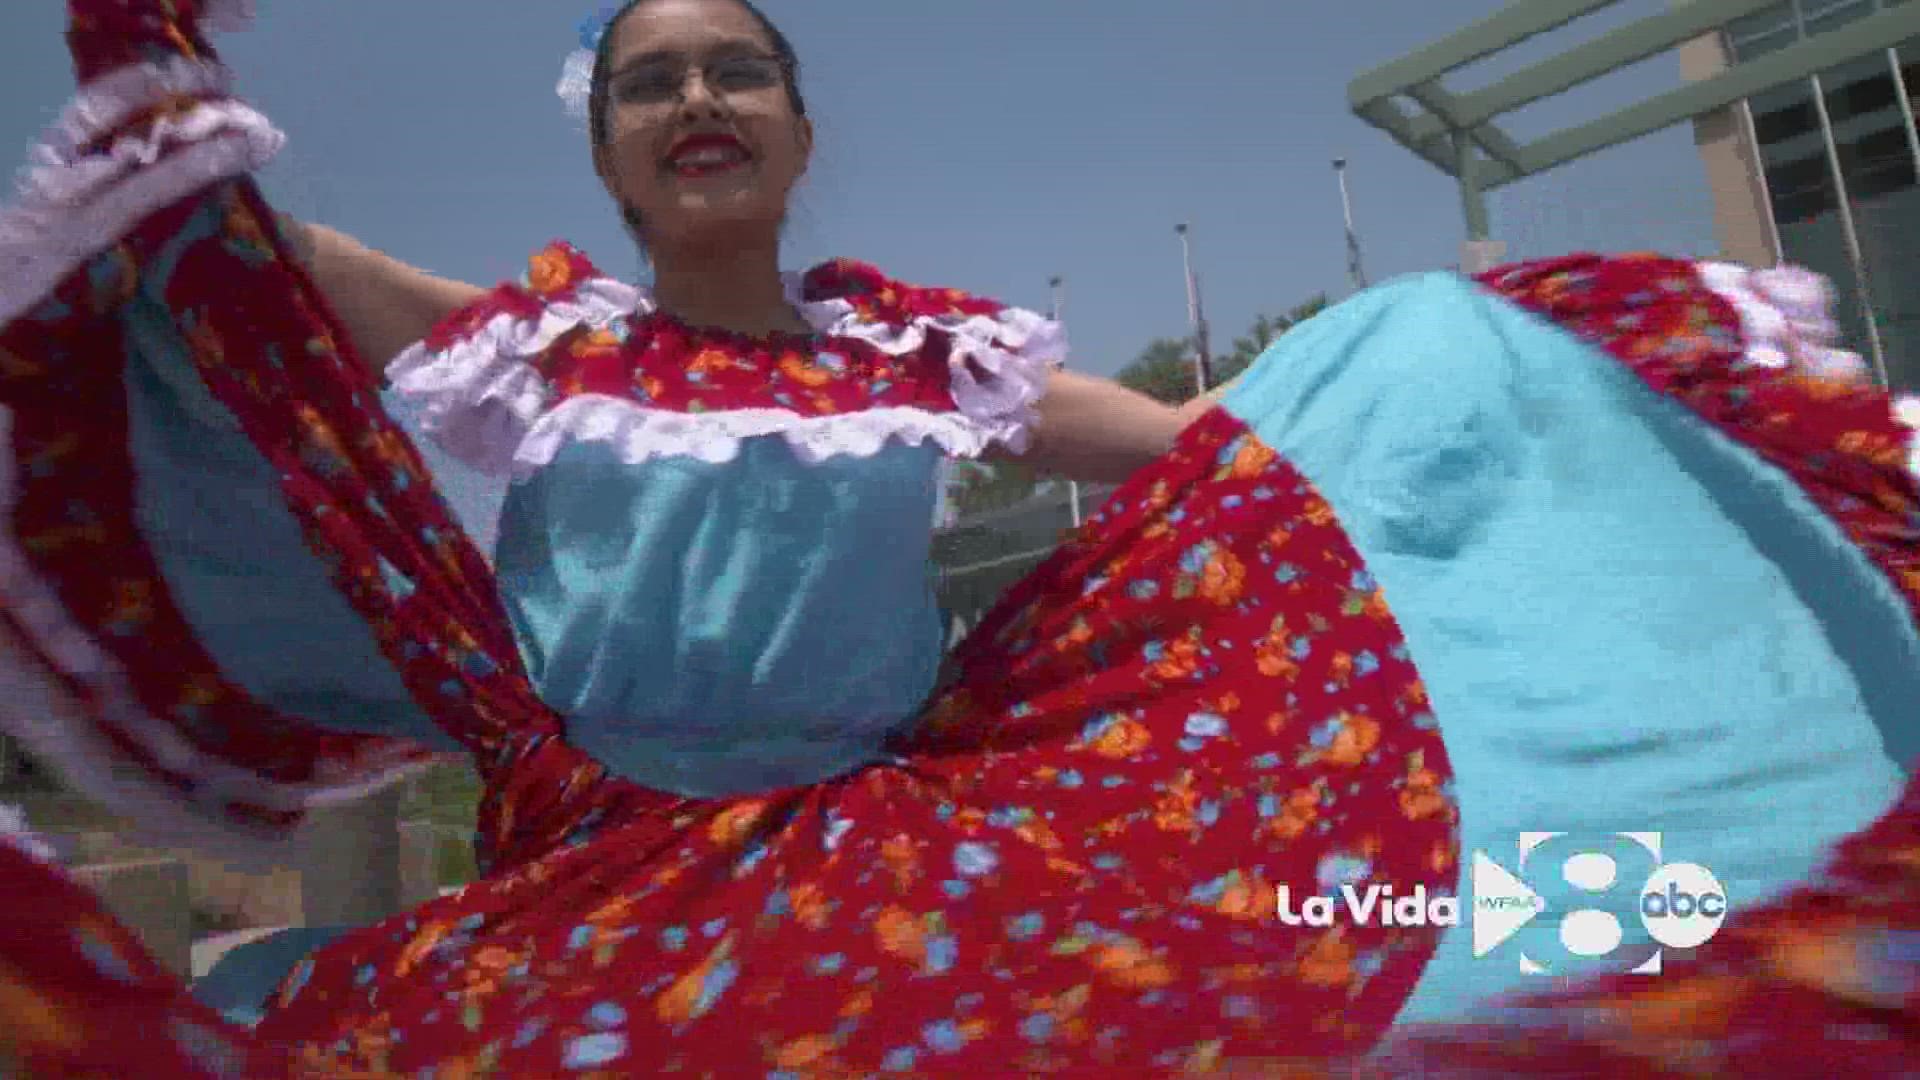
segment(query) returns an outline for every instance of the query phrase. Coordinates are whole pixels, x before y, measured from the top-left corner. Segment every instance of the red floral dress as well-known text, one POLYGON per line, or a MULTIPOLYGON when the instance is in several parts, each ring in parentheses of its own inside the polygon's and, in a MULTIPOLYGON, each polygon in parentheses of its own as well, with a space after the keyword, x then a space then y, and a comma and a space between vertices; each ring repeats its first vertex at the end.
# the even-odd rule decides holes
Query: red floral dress
MULTIPOLYGON (((311 804, 403 773, 425 750, 275 710, 230 677, 178 604, 139 513, 124 380, 151 341, 133 309, 167 311, 196 379, 267 464, 308 545, 424 716, 473 756, 487 787, 479 838, 489 872, 461 892, 347 936, 295 971, 256 1030, 235 1029, 195 1003, 77 884, 22 845, 0 847, 0 1059, 31 1075, 171 1076, 1200 1074, 1238 1062, 1282 1076, 1332 1071, 1378 1044, 1434 947, 1435 926, 1276 927, 1276 886, 1304 896, 1342 884, 1451 892, 1459 864, 1447 758, 1413 656, 1332 507, 1298 471, 1223 410, 1195 425, 1000 605, 955 655, 956 674, 881 762, 827 781, 732 798, 681 797, 622 778, 578 748, 530 681, 486 563, 455 525, 245 177, 272 148, 271 130, 224 92, 198 22, 213 4, 73 0, 81 79, 117 107, 78 109, 15 217, 0 311, 0 400, 7 422, 0 608, 12 698, 0 717, 98 793, 225 844, 273 851, 311 804)), ((1435 1033, 1396 1044, 1378 1067, 1408 1073, 1442 1063, 1499 1074, 1794 1074, 1799 1061, 1892 1076, 1912 1045, 1913 798, 1840 852, 1829 879, 1730 923, 1729 945, 1661 983, 1608 983, 1542 1003, 1505 1026, 1435 1033), (1760 1011, 1765 1001, 1791 1002, 1792 1027, 1760 1011)), ((1792 474, 1909 597, 1918 596, 1905 442, 1883 395, 1742 369, 1736 312, 1683 263, 1587 260, 1508 269, 1483 284, 1594 342, 1792 474)), ((876 325, 1000 312, 999 306, 850 272, 815 285, 853 304, 880 295, 876 325)), ((536 269, 531 302, 550 309, 577 280, 536 269)), ((900 391, 934 414, 952 402, 922 385, 900 391)))

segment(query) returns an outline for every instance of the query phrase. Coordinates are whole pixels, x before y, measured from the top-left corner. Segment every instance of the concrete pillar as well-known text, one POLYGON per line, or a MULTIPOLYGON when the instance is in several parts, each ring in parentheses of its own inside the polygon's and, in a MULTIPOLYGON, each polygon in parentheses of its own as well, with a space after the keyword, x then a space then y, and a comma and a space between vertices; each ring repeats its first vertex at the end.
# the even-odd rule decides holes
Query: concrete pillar
POLYGON ((317 812, 306 828, 301 866, 303 912, 307 926, 366 926, 403 909, 399 818, 403 788, 397 785, 350 804, 317 812))
POLYGON ((403 905, 409 907, 417 905, 437 896, 439 891, 439 866, 440 844, 452 841, 442 835, 443 827, 429 821, 408 821, 400 823, 400 897, 403 905))
POLYGON ((1506 244, 1500 241, 1482 240, 1469 240, 1463 246, 1460 267, 1462 273, 1471 275, 1485 272, 1502 264, 1506 259, 1506 244))
POLYGON ((110 915, 135 932, 157 961, 182 978, 192 977, 192 923, 188 868, 182 861, 160 858, 70 867, 72 877, 95 892, 110 915))
MULTIPOLYGON (((1781 261, 1759 150, 1751 137, 1743 107, 1733 105, 1693 119, 1694 134, 1714 204, 1716 237, 1722 258, 1754 267, 1770 267, 1781 261)), ((1678 51, 1682 75, 1687 81, 1699 81, 1725 71, 1733 62, 1722 35, 1715 33, 1683 44, 1678 51)))

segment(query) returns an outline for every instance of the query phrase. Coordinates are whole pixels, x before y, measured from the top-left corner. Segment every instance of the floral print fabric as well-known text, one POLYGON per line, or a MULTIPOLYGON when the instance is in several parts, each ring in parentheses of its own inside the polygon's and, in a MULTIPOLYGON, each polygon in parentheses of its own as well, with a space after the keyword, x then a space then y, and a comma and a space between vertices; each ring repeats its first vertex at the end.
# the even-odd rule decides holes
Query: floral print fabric
POLYGON ((405 1069, 460 1060, 512 1032, 486 1059, 509 1073, 586 1060, 609 1065, 644 1051, 662 1072, 897 1071, 1203 1064, 1237 1046, 1297 1045, 1333 1053, 1376 1039, 1432 945, 1431 928, 1285 929, 1272 922, 1276 883, 1302 896, 1379 882, 1398 893, 1449 888, 1455 860, 1443 751, 1388 611, 1321 501, 1296 475, 1221 414, 1123 492, 1111 508, 984 631, 896 764, 806 789, 632 813, 586 808, 568 844, 434 905, 350 937, 295 974, 258 1032, 334 1066, 405 1069), (346 1049, 317 1033, 362 1032, 346 1049))
MULTIPOLYGON (((1519 998, 1499 1024, 1407 1033, 1374 1065, 1377 1076, 1894 1077, 1920 1074, 1920 1041, 1913 1036, 1920 983, 1920 782, 1915 780, 1879 823, 1841 845, 1823 875, 1770 904, 1737 912, 1713 942, 1657 978, 1615 977, 1566 992, 1519 998)), ((1481 282, 1609 351, 1654 387, 1786 473, 1878 567, 1909 605, 1920 604, 1919 488, 1907 464, 1912 433, 1896 416, 1887 394, 1834 364, 1833 376, 1750 362, 1738 311, 1689 264, 1663 258, 1579 256, 1494 270, 1481 282)))
POLYGON ((1920 486, 1908 464, 1913 432, 1897 415, 1887 391, 1844 372, 1833 377, 1751 363, 1735 306, 1711 287, 1694 264, 1648 255, 1612 259, 1587 255, 1497 269, 1478 279, 1507 299, 1536 312, 1611 353, 1657 391, 1672 398, 1785 473, 1872 559, 1920 617, 1920 486))
POLYGON ((560 448, 576 441, 609 444, 626 465, 664 456, 733 461, 746 438, 778 434, 808 464, 839 456, 869 457, 889 443, 933 443, 950 456, 976 457, 994 445, 1024 448, 1051 367, 1065 357, 1065 338, 1057 322, 951 289, 930 289, 893 281, 865 264, 838 259, 786 280, 789 303, 814 332, 751 336, 689 325, 659 309, 649 293, 606 277, 576 250, 558 241, 533 256, 523 282, 502 285, 447 319, 390 365, 394 388, 414 405, 426 430, 456 457, 479 470, 526 477, 552 463, 560 448))
MULTIPOLYGON (((193 1038, 168 1043, 183 1061, 201 1061, 210 1040, 246 1062, 246 1075, 494 1067, 511 1076, 678 1065, 690 1071, 1001 1067, 1011 1052, 1037 1070, 1149 1061, 1202 1066, 1232 1050, 1285 1043, 1335 1053, 1376 1039, 1433 943, 1431 927, 1275 934, 1268 922, 1275 883, 1305 894, 1371 883, 1442 890, 1453 877, 1452 816, 1440 739, 1390 615, 1324 501, 1224 414, 1193 430, 985 627, 896 763, 817 787, 725 802, 674 799, 615 780, 564 742, 564 725, 528 692, 485 573, 284 251, 251 184, 238 181, 156 214, 34 316, 6 328, 19 379, 5 387, 9 409, 59 422, 63 387, 83 378, 110 396, 119 376, 113 312, 135 294, 173 311, 201 378, 281 474, 287 503, 433 719, 473 750, 489 785, 480 829, 488 876, 465 892, 343 940, 293 977, 255 1035, 224 1034, 144 982, 137 1023, 190 1017, 193 1038)), ((29 468, 24 493, 55 530, 80 507, 122 526, 92 536, 86 564, 30 540, 35 579, 75 589, 106 564, 164 611, 167 584, 143 562, 125 491, 126 450, 107 415, 80 445, 102 447, 105 469, 29 468)), ((248 715, 173 711, 193 637, 182 623, 120 623, 82 603, 67 612, 126 669, 149 681, 153 714, 192 731, 219 768, 248 767, 248 715)), ((58 983, 72 937, 39 933, 6 1042, 26 1068, 59 1071, 78 1062, 73 1040, 23 1022, 58 983)), ((849 288, 850 303, 915 310, 932 299, 849 288)), ((95 985, 91 1043, 113 1044, 111 995, 95 985)), ((23 895, 64 895, 38 865, 11 867, 23 895)), ((297 761, 299 728, 264 744, 297 761)), ((199 777, 155 772, 187 801, 199 777)), ((133 963, 118 946, 101 954, 110 968, 133 963)))
MULTIPOLYGON (((480 833, 489 871, 469 889, 349 936, 293 974, 256 1033, 222 1026, 154 966, 78 886, 10 844, 0 855, 0 1059, 29 1075, 159 1076, 705 1074, 1202 1073, 1241 1060, 1282 1075, 1326 1071, 1379 1040, 1433 945, 1432 927, 1276 928, 1273 885, 1303 896, 1374 884, 1444 893, 1457 877, 1455 822, 1438 728, 1387 606, 1328 506, 1297 473, 1222 412, 1200 422, 1003 603, 955 657, 959 673, 888 763, 827 784, 733 800, 677 800, 615 780, 564 741, 565 724, 528 690, 485 571, 276 238, 256 191, 238 181, 157 214, 1 337, 18 556, 1 606, 6 632, 119 764, 210 820, 289 828, 305 784, 386 760, 393 750, 269 715, 225 683, 175 614, 129 513, 125 436, 112 410, 123 347, 112 315, 138 292, 174 311, 202 379, 281 474, 286 501, 428 713, 473 752, 489 787, 480 833), (47 585, 63 618, 128 676, 145 719, 130 728, 19 597, 25 580, 47 585), (180 735, 198 756, 143 754, 138 736, 157 724, 180 735), (223 769, 256 779, 206 806, 204 778, 223 769)), ((1510 1074, 1788 1074, 1800 1062, 1885 1076, 1906 1063, 1912 1017, 1913 798, 1842 851, 1832 875, 1779 905, 1735 917, 1711 966, 1636 986, 1608 983, 1549 1002, 1543 1025, 1435 1033, 1382 1065, 1398 1073, 1445 1066, 1510 1074), (1787 1003, 1790 1025, 1762 1006, 1787 1003)), ((1741 414, 1726 375, 1739 351, 1712 300, 1658 307, 1687 283, 1665 263, 1642 331, 1609 321, 1650 286, 1638 267, 1595 260, 1583 272, 1631 289, 1586 291, 1551 267, 1513 268, 1495 287, 1609 346, 1653 381, 1765 449, 1763 431, 1827 431, 1800 469, 1812 491, 1837 474, 1886 485, 1829 484, 1828 499, 1892 573, 1910 548, 1887 519, 1912 497, 1880 469, 1872 407, 1856 423, 1814 419, 1826 391, 1765 386, 1768 410, 1741 414)), ((77 45, 107 53, 198 49, 192 2, 76 0, 77 45)))
MULTIPOLYGON (((675 801, 611 779, 534 723, 464 733, 491 767, 486 826, 494 872, 463 893, 345 939, 292 978, 253 1042, 290 1055, 280 1068, 354 1073, 465 1063, 518 1075, 633 1066, 629 1053, 691 1069, 998 1067, 1011 1051, 1035 1071, 1130 1063, 1141 1053, 1164 1065, 1204 1064, 1236 1048, 1288 1044, 1334 1053, 1376 1039, 1432 946, 1430 927, 1276 933, 1270 923, 1274 884, 1304 895, 1371 883, 1444 891, 1454 876, 1453 820, 1439 735, 1388 610, 1322 499, 1225 413, 1194 427, 1174 454, 1136 479, 961 651, 960 674, 892 765, 814 788, 726 802, 675 801), (758 1042, 731 1034, 747 1021, 758 1042)), ((273 249, 236 243, 260 217, 247 192, 231 189, 156 225, 217 220, 166 281, 169 302, 191 311, 209 381, 246 421, 319 412, 267 381, 272 352, 241 350, 220 336, 233 259, 273 249)), ((354 472, 339 456, 288 456, 290 499, 313 521, 364 513, 317 495, 354 472)), ((312 537, 322 553, 404 543, 368 513, 364 540, 338 526, 312 537)), ((405 592, 416 613, 468 591, 448 563, 405 592)), ((347 575, 350 597, 374 618, 391 611, 390 576, 347 575)), ((63 1044, 26 1040, 23 1059, 58 1064, 63 1044)), ((417 664, 461 647, 458 639, 394 653, 417 664)))

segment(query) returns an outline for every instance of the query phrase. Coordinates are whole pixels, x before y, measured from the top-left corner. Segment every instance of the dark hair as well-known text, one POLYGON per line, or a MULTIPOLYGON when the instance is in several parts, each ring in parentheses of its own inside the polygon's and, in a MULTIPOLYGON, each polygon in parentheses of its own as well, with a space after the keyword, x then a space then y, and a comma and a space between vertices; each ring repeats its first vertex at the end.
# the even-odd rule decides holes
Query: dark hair
MULTIPOLYGON (((616 31, 625 18, 648 1, 628 0, 609 21, 598 43, 591 76, 588 104, 589 131, 593 146, 597 149, 604 147, 608 133, 612 50, 616 31)), ((792 43, 772 21, 750 0, 731 0, 747 11, 768 38, 774 57, 781 66, 788 102, 796 116, 805 117, 808 111, 799 85, 800 63, 792 43)), ((636 211, 622 207, 623 216, 638 240, 641 222, 636 211)))

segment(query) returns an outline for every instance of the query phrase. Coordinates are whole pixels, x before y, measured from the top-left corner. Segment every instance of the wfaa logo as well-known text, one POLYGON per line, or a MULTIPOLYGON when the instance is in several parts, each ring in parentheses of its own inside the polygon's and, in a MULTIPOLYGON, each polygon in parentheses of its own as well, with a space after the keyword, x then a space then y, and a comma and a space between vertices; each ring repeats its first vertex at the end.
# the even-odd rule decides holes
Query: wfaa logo
POLYGON ((1519 835, 1517 869, 1510 871, 1481 852, 1475 852, 1472 870, 1472 932, 1475 957, 1485 957, 1514 939, 1521 971, 1536 974, 1587 974, 1602 970, 1660 974, 1665 949, 1694 949, 1714 937, 1728 916, 1727 892, 1709 870, 1699 864, 1663 861, 1661 834, 1647 832, 1592 834, 1532 832, 1519 835))

